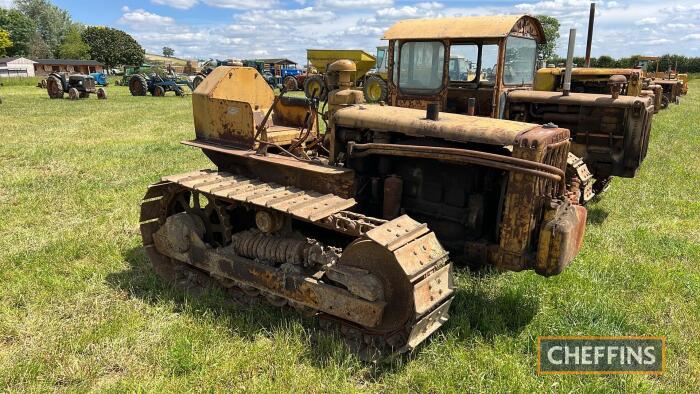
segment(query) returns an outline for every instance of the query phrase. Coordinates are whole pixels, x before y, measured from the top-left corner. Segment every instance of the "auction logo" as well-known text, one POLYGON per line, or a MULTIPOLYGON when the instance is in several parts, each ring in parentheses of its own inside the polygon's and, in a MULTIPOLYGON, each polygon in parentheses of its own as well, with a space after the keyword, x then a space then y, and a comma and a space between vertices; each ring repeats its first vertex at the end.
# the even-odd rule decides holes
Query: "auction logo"
POLYGON ((666 337, 624 336, 543 336, 538 338, 538 348, 537 371, 538 375, 553 374, 652 374, 659 375, 663 373, 665 368, 666 342, 666 337))

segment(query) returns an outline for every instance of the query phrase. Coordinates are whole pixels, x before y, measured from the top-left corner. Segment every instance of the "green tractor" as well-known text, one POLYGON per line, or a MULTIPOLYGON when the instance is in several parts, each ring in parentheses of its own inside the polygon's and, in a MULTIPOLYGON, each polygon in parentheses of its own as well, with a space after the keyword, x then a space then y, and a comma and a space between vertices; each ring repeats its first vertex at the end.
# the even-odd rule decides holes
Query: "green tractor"
POLYGON ((46 87, 48 95, 52 99, 59 99, 63 98, 66 92, 71 100, 75 100, 83 98, 89 98, 91 93, 96 93, 98 99, 107 99, 106 92, 103 88, 96 88, 94 77, 89 75, 75 74, 70 75, 66 73, 51 73, 46 80, 46 87))

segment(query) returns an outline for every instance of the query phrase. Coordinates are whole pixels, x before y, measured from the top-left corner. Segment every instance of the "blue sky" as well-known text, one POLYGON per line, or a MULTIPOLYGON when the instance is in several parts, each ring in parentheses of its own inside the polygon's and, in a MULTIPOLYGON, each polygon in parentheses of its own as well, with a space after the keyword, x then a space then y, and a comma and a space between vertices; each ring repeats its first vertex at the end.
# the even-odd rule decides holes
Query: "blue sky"
MULTIPOLYGON (((467 15, 524 14, 545 14, 557 17, 562 23, 562 36, 557 51, 563 55, 569 27, 578 28, 577 55, 583 55, 590 0, 559 0, 441 1, 363 0, 191 0, 103 1, 91 5, 81 1, 55 0, 55 4, 69 11, 75 20, 88 24, 106 25, 128 31, 150 52, 160 53, 162 46, 171 46, 180 57, 220 58, 286 57, 304 63, 306 48, 358 48, 373 52, 375 47, 383 43, 380 39, 382 32, 395 21, 410 18, 467 15)), ((597 0, 597 16, 593 50, 594 57, 605 54, 615 55, 680 53, 700 57, 700 0, 597 0)), ((0 6, 11 7, 11 0, 0 0, 0 6)))

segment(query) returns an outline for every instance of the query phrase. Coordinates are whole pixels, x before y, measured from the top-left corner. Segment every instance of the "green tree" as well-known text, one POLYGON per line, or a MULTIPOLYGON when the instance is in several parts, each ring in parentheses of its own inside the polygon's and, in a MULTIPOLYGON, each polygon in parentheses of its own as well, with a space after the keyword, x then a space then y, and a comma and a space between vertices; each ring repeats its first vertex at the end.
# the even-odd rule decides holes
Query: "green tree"
POLYGON ((28 45, 36 29, 35 23, 21 12, 15 9, 8 9, 0 8, 0 28, 6 31, 10 34, 10 38, 13 44, 7 51, 7 56, 28 56, 28 45))
POLYGON ((598 57, 596 62, 596 66, 598 67, 605 68, 613 68, 617 65, 616 64, 615 60, 611 57, 606 55, 601 55, 603 56, 598 57))
POLYGON ((68 31, 62 43, 58 48, 58 53, 59 57, 69 59, 90 59, 90 48, 82 39, 80 30, 78 25, 73 25, 68 31))
POLYGON ((35 59, 53 58, 53 54, 49 46, 43 39, 40 33, 37 30, 31 38, 28 44, 28 50, 27 54, 30 58, 35 59))
POLYGON ((15 5, 19 11, 36 23, 36 29, 50 49, 52 54, 56 54, 59 46, 73 23, 68 12, 54 5, 47 0, 15 0, 15 5))
POLYGON ((560 36, 559 30, 560 28, 560 22, 554 17, 543 15, 536 16, 542 25, 544 32, 546 43, 538 45, 538 51, 544 60, 549 60, 554 56, 557 45, 557 42, 560 36))
POLYGON ((104 64, 108 69, 118 65, 141 65, 144 61, 144 50, 133 37, 123 31, 111 28, 98 26, 86 27, 82 34, 83 41, 90 47, 91 58, 104 64))
POLYGON ((13 46, 13 43, 11 39, 10 34, 6 30, 0 29, 0 56, 5 56, 6 54, 7 49, 13 46))
POLYGON ((171 48, 166 46, 167 47, 163 47, 162 52, 165 57, 171 57, 174 55, 175 51, 171 48))

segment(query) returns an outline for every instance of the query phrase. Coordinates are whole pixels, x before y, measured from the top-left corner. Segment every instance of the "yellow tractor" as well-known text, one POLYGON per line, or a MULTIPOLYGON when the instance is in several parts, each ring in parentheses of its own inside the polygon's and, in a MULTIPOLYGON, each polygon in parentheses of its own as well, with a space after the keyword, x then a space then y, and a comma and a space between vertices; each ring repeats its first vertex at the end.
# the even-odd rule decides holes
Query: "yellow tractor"
MULTIPOLYGON (((636 68, 604 68, 583 67, 571 69, 571 91, 578 93, 586 93, 605 94, 609 92, 612 79, 617 78, 621 84, 620 95, 629 96, 645 96, 654 98, 655 113, 667 107, 663 99, 663 87, 654 83, 651 79, 645 78, 643 70, 636 68), (619 75, 625 77, 625 81, 619 80, 619 75)), ((536 71, 534 90, 541 91, 563 91, 564 78, 566 74, 566 68, 549 66, 536 71)))
POLYGON ((661 57, 655 56, 642 56, 639 60, 639 67, 644 70, 645 76, 655 84, 662 86, 663 90, 663 95, 664 107, 671 103, 680 104, 680 96, 686 94, 688 89, 688 78, 687 74, 678 74, 670 68, 665 72, 659 71, 661 57), (650 71, 652 66, 655 66, 655 71, 650 71))
MULTIPOLYGON (((537 19, 527 15, 517 16, 486 16, 404 20, 396 23, 386 31, 383 38, 388 41, 388 105, 424 109, 430 104, 437 104, 442 111, 490 118, 516 120, 552 126, 557 125, 571 131, 572 143, 569 158, 567 187, 573 198, 585 203, 606 188, 613 176, 634 177, 646 154, 654 106, 652 97, 620 96, 624 83, 619 77, 608 82, 608 94, 590 94, 571 92, 570 79, 564 83, 564 92, 534 91, 537 56, 537 44, 545 42, 542 26, 537 19), (475 69, 466 73, 454 73, 451 67, 454 56, 463 56, 475 69)), ((570 41, 569 71, 572 67, 573 45, 570 41)))
POLYGON ((388 47, 382 46, 377 48, 376 61, 374 69, 370 70, 366 76, 363 86, 364 97, 366 101, 372 103, 386 101, 388 95, 387 78, 388 73, 387 68, 387 57, 386 52, 388 47))
POLYGON ((167 176, 149 186, 141 205, 140 227, 145 250, 156 272, 166 280, 188 288, 214 282, 235 297, 260 298, 278 307, 287 306, 320 318, 322 328, 337 329, 352 350, 364 359, 413 350, 447 321, 454 292, 452 262, 488 264, 508 271, 533 270, 546 277, 562 272, 580 250, 586 223, 586 209, 569 201, 565 184, 566 162, 571 143, 568 130, 554 126, 442 113, 431 103, 426 110, 365 104, 362 92, 352 89, 357 68, 351 60, 339 60, 329 65, 326 71, 328 113, 320 118, 314 100, 276 95, 253 67, 217 67, 193 93, 195 139, 183 143, 199 149, 212 161, 214 168, 167 176), (322 134, 319 121, 328 122, 322 134))

